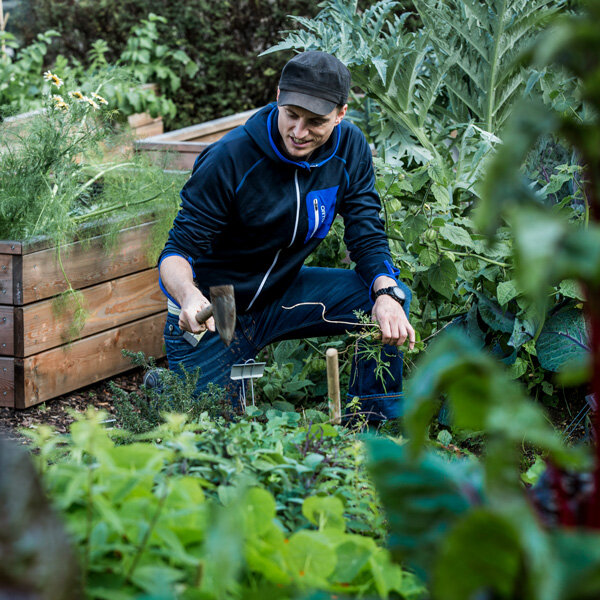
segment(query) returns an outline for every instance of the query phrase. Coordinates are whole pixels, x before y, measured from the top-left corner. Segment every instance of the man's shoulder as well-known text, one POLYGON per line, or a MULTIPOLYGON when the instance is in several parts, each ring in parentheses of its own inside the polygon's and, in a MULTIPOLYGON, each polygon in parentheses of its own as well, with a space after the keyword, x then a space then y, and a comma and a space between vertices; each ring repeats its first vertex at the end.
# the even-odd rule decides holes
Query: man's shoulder
POLYGON ((345 118, 340 124, 340 144, 339 148, 342 154, 347 160, 350 158, 361 159, 363 156, 370 155, 370 149, 366 137, 359 127, 345 118))

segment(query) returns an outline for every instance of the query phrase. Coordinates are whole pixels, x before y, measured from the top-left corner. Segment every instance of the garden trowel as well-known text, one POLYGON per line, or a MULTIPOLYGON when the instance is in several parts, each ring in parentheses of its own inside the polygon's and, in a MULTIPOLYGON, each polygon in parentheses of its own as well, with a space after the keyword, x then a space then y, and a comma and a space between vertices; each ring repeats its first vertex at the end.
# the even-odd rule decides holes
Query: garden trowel
MULTIPOLYGON (((236 311, 233 286, 231 285, 210 286, 209 290, 211 303, 196 314, 196 319, 199 323, 203 323, 212 316, 214 318, 216 329, 225 345, 229 346, 233 337, 236 321, 236 311)), ((200 338, 189 332, 184 332, 183 338, 195 348, 198 343, 200 338)))

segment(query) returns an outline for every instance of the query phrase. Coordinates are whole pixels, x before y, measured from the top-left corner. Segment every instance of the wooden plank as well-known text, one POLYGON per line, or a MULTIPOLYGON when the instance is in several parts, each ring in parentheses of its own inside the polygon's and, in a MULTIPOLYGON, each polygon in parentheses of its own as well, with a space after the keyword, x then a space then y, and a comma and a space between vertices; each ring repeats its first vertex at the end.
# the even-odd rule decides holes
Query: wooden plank
MULTIPOLYGON (((158 268, 153 268, 83 289, 83 305, 89 313, 82 328, 73 339, 79 339, 164 311, 166 304, 165 297, 158 285, 158 268)), ((61 345, 69 341, 70 331, 75 305, 71 302, 64 312, 56 314, 54 299, 47 299, 16 309, 20 316, 20 326, 14 355, 20 359, 61 345)))
POLYGON ((15 332, 14 307, 10 306, 0 306, 0 355, 5 356, 14 356, 15 332))
POLYGON ((22 243, 17 241, 3 240, 0 243, 0 254, 4 254, 17 255, 22 253, 22 243))
POLYGON ((164 133, 151 141, 161 142, 174 141, 184 141, 196 139, 201 136, 208 135, 223 131, 227 131, 245 123, 250 117, 262 108, 257 108, 233 115, 209 121, 199 124, 164 133))
POLYGON ((14 358, 0 358, 0 407, 15 407, 15 389, 14 366, 14 358))
MULTIPOLYGON (((147 243, 153 223, 145 223, 120 231, 114 244, 108 252, 105 248, 106 235, 98 236, 88 241, 71 243, 62 247, 61 254, 62 262, 67 276, 73 288, 78 289, 120 277, 150 267, 147 255, 147 243)), ((22 256, 23 264, 19 279, 22 284, 20 298, 15 298, 13 304, 20 305, 51 297, 68 289, 55 247, 22 256)))
POLYGON ((0 254, 0 303, 4 305, 11 305, 14 301, 14 287, 13 276, 15 259, 16 257, 12 255, 0 254))
POLYGON ((153 118, 148 112, 144 112, 142 113, 136 113, 131 115, 127 117, 128 125, 132 128, 136 128, 153 122, 157 120, 162 120, 162 117, 153 118))
POLYGON ((133 129, 133 134, 136 139, 143 139, 154 136, 162 134, 164 131, 164 125, 162 119, 160 119, 153 122, 139 126, 133 129))
POLYGON ((156 151, 177 153, 178 152, 186 152, 198 154, 211 144, 210 143, 185 141, 156 141, 157 137, 156 137, 135 141, 134 144, 136 151, 156 151))
POLYGON ((190 172, 199 153, 200 152, 177 152, 167 153, 163 151, 149 151, 146 155, 149 160, 156 164, 158 164, 164 168, 186 172, 190 172))
POLYGON ((206 144, 209 144, 219 140, 227 133, 233 129, 223 129, 221 131, 209 134, 203 134, 196 138, 190 140, 188 141, 195 142, 202 142, 206 144))
POLYGON ((121 355, 121 350, 141 351, 156 358, 164 356, 162 333, 166 316, 165 312, 79 340, 69 345, 46 351, 24 359, 15 359, 15 379, 24 381, 21 389, 15 389, 15 408, 26 408, 99 381, 132 368, 131 361, 121 355))

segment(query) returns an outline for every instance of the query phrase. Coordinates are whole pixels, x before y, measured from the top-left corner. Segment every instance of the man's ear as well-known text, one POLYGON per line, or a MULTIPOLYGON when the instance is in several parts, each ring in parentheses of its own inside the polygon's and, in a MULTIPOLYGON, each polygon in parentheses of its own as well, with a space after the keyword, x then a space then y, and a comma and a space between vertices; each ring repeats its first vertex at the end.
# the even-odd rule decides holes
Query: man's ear
POLYGON ((280 90, 278 86, 277 89, 276 100, 278 101, 280 93, 280 90))
POLYGON ((345 104, 336 116, 335 121, 335 125, 338 125, 344 117, 347 111, 348 106, 349 105, 345 104))

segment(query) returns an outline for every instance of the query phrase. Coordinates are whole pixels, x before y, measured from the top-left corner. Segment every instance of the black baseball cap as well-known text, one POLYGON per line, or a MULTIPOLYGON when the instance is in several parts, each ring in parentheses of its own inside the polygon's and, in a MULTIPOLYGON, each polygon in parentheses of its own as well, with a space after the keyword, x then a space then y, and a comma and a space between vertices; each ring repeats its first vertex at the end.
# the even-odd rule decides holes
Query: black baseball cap
POLYGON ((327 115, 338 105, 346 104, 350 87, 350 73, 346 66, 335 57, 327 53, 318 51, 307 51, 292 58, 283 68, 279 83, 279 91, 278 106, 290 105, 302 107, 318 115, 327 115))

